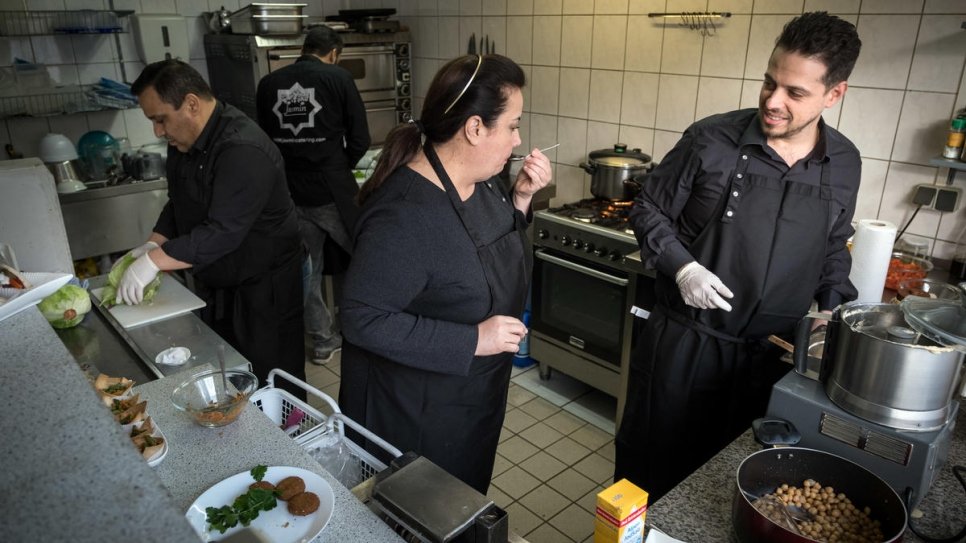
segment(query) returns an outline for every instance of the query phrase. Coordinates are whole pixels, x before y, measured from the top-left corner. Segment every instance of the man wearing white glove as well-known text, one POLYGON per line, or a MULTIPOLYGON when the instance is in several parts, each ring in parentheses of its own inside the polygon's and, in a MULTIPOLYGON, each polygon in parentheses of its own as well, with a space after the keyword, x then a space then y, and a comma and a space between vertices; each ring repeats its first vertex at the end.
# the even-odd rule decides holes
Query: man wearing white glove
POLYGON ((123 260, 128 256, 130 256, 135 259, 150 251, 159 247, 158 243, 154 241, 149 241, 131 250, 123 256, 115 261, 112 265, 112 270, 123 260))
POLYGON ((855 298, 857 292, 848 279, 851 263, 845 240, 854 233, 850 223, 855 209, 861 166, 858 151, 844 136, 823 122, 821 112, 840 103, 861 45, 854 25, 824 12, 803 13, 786 25, 771 55, 756 108, 715 115, 694 123, 646 179, 629 215, 645 267, 656 270, 655 303, 649 319, 635 339, 623 416, 616 439, 615 479, 626 478, 648 491, 651 500, 658 499, 748 428, 753 419, 764 415, 772 385, 789 369, 766 339, 771 334, 789 337, 814 300, 823 311, 855 298))
POLYGON ((129 305, 136 305, 142 302, 145 287, 154 280, 160 270, 150 257, 150 252, 142 252, 123 274, 117 290, 117 296, 115 303, 119 304, 122 302, 129 305))

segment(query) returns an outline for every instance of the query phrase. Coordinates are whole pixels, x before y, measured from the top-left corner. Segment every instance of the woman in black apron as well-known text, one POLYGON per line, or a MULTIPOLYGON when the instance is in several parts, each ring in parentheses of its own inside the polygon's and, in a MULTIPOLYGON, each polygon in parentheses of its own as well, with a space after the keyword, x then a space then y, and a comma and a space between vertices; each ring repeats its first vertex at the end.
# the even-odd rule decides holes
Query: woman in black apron
POLYGON ((516 130, 522 110, 523 71, 511 60, 497 55, 473 56, 453 60, 441 69, 430 86, 420 121, 398 127, 390 134, 372 178, 362 190, 363 210, 356 233, 356 244, 340 307, 346 341, 343 352, 340 403, 344 412, 396 447, 423 455, 484 494, 488 488, 505 410, 512 358, 527 330, 519 320, 525 304, 532 264, 525 236, 531 195, 550 182, 550 161, 537 150, 527 158, 511 192, 496 177, 520 139, 516 130))

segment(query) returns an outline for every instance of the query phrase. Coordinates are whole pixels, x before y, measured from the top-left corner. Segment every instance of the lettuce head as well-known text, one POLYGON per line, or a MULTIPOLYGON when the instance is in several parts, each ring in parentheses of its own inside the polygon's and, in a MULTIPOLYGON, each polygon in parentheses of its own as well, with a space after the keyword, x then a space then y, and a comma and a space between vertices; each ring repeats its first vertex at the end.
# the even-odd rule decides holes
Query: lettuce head
POLYGON ((69 328, 75 326, 81 322, 86 314, 91 310, 92 306, 89 294, 85 289, 78 286, 68 284, 62 287, 52 294, 43 299, 38 306, 45 318, 51 323, 54 328, 69 328))
MULTIPOLYGON (((129 254, 125 254, 110 271, 108 277, 108 281, 101 293, 101 306, 111 308, 115 303, 117 290, 124 273, 133 262, 135 258, 129 254)), ((142 303, 149 303, 154 297, 161 283, 161 274, 159 273, 156 278, 147 285, 144 290, 142 303)))

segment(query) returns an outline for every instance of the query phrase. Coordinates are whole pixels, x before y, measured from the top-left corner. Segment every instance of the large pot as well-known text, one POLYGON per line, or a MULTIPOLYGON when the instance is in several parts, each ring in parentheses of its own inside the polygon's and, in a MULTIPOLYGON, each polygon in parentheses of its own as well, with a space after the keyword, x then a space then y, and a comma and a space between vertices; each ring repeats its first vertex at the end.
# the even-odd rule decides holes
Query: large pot
POLYGON ((837 493, 844 493, 858 509, 869 507, 871 520, 879 521, 885 543, 901 541, 907 525, 906 509, 901 499, 890 486, 872 472, 844 458, 817 450, 793 447, 760 450, 744 459, 737 470, 737 487, 733 502, 732 518, 736 536, 741 543, 811 543, 815 541, 780 526, 759 512, 751 503, 759 497, 774 492, 779 485, 786 484, 801 487, 806 479, 812 479, 826 486, 832 486, 837 493))
MULTIPOLYGON (((957 348, 940 345, 911 330, 898 304, 850 302, 834 310, 826 335, 820 378, 830 399, 841 408, 861 418, 890 427, 913 431, 929 431, 942 427, 947 421, 964 354, 957 348)), ((805 353, 811 321, 815 315, 804 318, 796 334, 796 371, 803 374, 807 363, 798 352, 805 353)))
POLYGON ((627 150, 626 144, 618 143, 611 149, 604 149, 591 152, 588 161, 581 163, 580 167, 592 176, 591 183, 591 193, 594 197, 610 200, 629 200, 635 196, 633 184, 625 183, 635 177, 649 172, 653 167, 650 156, 642 153, 640 149, 627 150))

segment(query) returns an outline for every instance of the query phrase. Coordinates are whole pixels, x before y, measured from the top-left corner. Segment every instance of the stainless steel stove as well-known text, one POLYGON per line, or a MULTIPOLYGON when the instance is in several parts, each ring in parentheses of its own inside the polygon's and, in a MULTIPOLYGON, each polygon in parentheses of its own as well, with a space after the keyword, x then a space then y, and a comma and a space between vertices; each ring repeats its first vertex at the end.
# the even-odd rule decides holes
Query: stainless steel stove
POLYGON ((538 362, 542 379, 549 379, 553 368, 616 397, 618 401, 618 419, 623 410, 630 356, 634 338, 653 305, 654 290, 653 272, 645 272, 641 264, 639 246, 628 224, 627 215, 633 202, 589 199, 534 213, 534 237, 534 270, 530 342, 531 356, 538 362))

